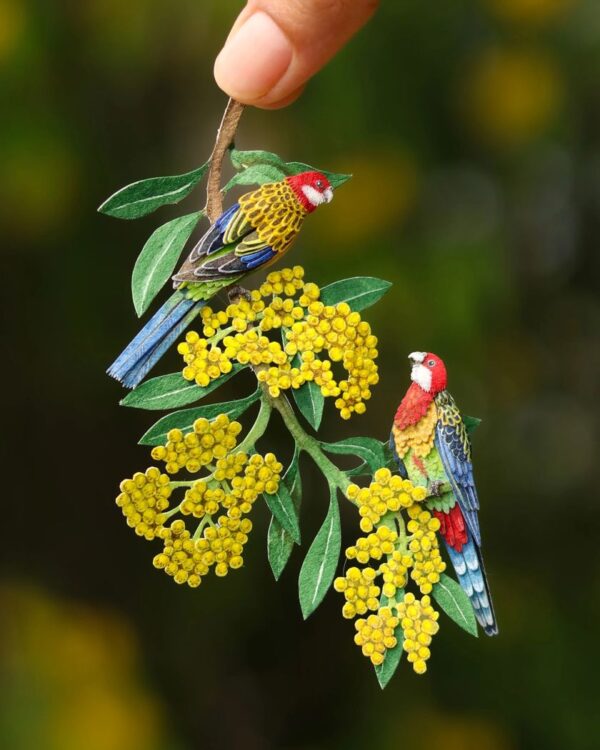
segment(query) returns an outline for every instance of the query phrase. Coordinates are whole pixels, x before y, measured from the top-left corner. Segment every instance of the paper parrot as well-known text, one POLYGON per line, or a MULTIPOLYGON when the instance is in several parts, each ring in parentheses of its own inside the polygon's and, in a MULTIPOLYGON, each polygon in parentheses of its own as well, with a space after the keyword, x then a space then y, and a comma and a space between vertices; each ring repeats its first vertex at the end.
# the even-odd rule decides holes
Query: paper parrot
POLYGON ((285 254, 299 233, 305 217, 323 203, 329 203, 333 197, 333 189, 328 179, 320 172, 308 171, 274 183, 264 184, 257 189, 242 196, 237 203, 224 212, 197 243, 173 280, 177 290, 148 322, 108 369, 109 374, 131 389, 139 384, 195 317, 200 309, 219 291, 239 281, 250 272, 270 264, 285 254))
POLYGON ((425 504, 441 522, 440 530, 459 581, 471 601, 477 619, 487 635, 497 635, 498 629, 481 553, 481 538, 477 512, 479 505, 473 474, 470 441, 459 410, 450 394, 446 391, 447 373, 443 361, 433 353, 413 352, 408 357, 412 363, 411 384, 395 415, 390 438, 390 446, 398 462, 401 474, 415 484, 427 486, 433 494, 425 504), (444 485, 452 489, 444 492, 444 485))

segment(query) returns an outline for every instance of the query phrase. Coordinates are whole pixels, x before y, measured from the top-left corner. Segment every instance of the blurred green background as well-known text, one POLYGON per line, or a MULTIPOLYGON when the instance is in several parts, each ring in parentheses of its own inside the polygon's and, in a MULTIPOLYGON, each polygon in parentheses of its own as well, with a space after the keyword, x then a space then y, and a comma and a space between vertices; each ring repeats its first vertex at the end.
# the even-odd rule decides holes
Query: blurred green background
MULTIPOLYGON (((407 352, 426 349, 446 358, 452 391, 465 412, 484 418, 474 441, 486 559, 500 624, 500 638, 475 641, 444 619, 427 675, 419 678, 404 664, 383 694, 340 614, 340 597, 332 594, 305 624, 297 602, 298 549, 279 584, 274 583, 265 556, 266 511, 258 507, 245 567, 223 581, 210 577, 198 591, 181 588, 151 567, 154 546, 133 536, 113 503, 119 480, 150 464, 147 452, 135 443, 156 416, 117 407, 122 391, 103 372, 138 327, 130 300, 129 275, 138 251, 156 225, 203 202, 203 193, 137 222, 121 222, 96 214, 98 204, 118 187, 142 177, 188 171, 207 157, 226 100, 212 83, 212 62, 241 4, 232 0, 70 0, 53 4, 26 0, 0 0, 0 207, 4 336, 2 386, 4 518, 0 576, 0 746, 9 750, 192 750, 198 748, 305 750, 409 747, 446 750, 585 749, 600 746, 597 684, 599 603, 597 417, 600 316, 597 239, 600 228, 600 15, 597 0, 489 0, 385 1, 373 22, 310 86, 299 102, 283 112, 246 111, 237 140, 240 148, 266 148, 287 157, 355 174, 329 207, 310 220, 292 255, 318 284, 359 273, 392 279, 394 290, 367 315, 380 341, 381 380, 364 416, 342 424, 330 404, 324 431, 331 439, 355 433, 385 438, 393 413, 408 383, 407 352)), ((308 541, 325 515, 326 489, 306 461, 303 536, 308 541)), ((227 385, 220 398, 244 396, 251 385, 240 377, 227 385)), ((344 509, 346 541, 357 528, 353 509, 344 509)), ((269 440, 282 453, 283 434, 275 421, 269 440)), ((173 371, 178 360, 173 354, 160 371, 173 371)))

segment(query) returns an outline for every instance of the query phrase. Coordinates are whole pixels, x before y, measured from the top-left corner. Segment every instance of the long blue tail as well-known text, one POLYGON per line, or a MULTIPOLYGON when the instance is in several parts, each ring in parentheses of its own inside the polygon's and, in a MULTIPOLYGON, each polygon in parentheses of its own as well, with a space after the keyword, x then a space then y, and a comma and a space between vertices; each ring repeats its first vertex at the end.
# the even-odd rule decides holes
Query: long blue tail
POLYGON ((486 575, 480 553, 474 542, 470 532, 468 532, 468 539, 459 553, 448 544, 446 545, 452 563, 462 587, 467 594, 473 606, 477 620, 487 635, 494 635, 498 634, 498 628, 486 575))
POLYGON ((111 365, 107 371, 109 375, 120 381, 125 387, 132 388, 136 387, 187 327, 196 316, 199 309, 205 305, 205 301, 195 301, 188 299, 181 291, 176 291, 147 323, 111 365))

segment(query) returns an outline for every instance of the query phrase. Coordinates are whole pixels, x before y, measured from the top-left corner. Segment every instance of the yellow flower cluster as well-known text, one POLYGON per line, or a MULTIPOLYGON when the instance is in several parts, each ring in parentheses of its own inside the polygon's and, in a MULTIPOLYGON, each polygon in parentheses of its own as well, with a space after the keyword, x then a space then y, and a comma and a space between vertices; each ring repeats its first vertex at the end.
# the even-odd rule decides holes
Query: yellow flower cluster
POLYGON ((199 418, 194 422, 192 432, 185 434, 180 429, 173 429, 168 432, 166 446, 156 446, 151 453, 153 459, 165 462, 166 471, 171 474, 175 474, 184 467, 189 473, 195 473, 215 460, 223 458, 236 446, 236 438, 241 430, 241 424, 235 421, 230 421, 226 415, 221 414, 211 422, 204 418, 199 418))
POLYGON ((404 646, 414 670, 420 674, 425 672, 432 637, 438 630, 438 613, 433 610, 429 595, 446 566, 441 557, 436 533, 441 523, 422 505, 428 494, 424 487, 416 487, 408 480, 392 474, 387 468, 381 468, 375 472, 370 486, 363 488, 351 483, 345 493, 357 507, 361 517, 360 528, 367 533, 346 550, 346 557, 366 566, 373 560, 381 561, 378 567, 350 568, 345 576, 334 580, 334 589, 345 594, 345 601, 342 611, 344 618, 352 618, 370 611, 378 613, 356 621, 355 641, 376 666, 384 661, 386 650, 396 645, 396 628, 400 625, 403 632, 404 646), (412 593, 404 593, 410 576, 424 597, 418 601, 412 593))
POLYGON ((382 468, 376 471, 369 487, 361 488, 357 485, 353 484, 349 486, 346 492, 348 498, 357 504, 361 518, 360 527, 363 532, 369 533, 387 512, 397 512, 402 508, 407 508, 425 499, 427 492, 424 487, 415 487, 411 482, 391 473, 390 469, 382 468))
POLYGON ((405 588, 408 578, 408 569, 413 565, 413 560, 411 556, 396 550, 388 557, 387 561, 381 565, 378 572, 382 574, 383 582, 382 590, 384 595, 390 599, 395 597, 397 591, 405 588))
POLYGON ((384 556, 391 555, 394 551, 394 545, 398 537, 397 533, 386 526, 380 526, 375 533, 371 533, 366 537, 362 537, 357 540, 354 546, 347 548, 345 554, 348 559, 356 559, 359 563, 364 564, 368 563, 370 559, 379 560, 384 556))
POLYGON ((445 570, 446 566, 441 557, 436 533, 440 527, 440 521, 419 505, 415 504, 407 511, 412 520, 407 524, 407 530, 413 536, 408 546, 413 560, 413 568, 411 572, 411 577, 419 587, 422 594, 430 594, 434 584, 440 580, 440 574, 445 570))
POLYGON ((116 500, 131 527, 147 539, 160 538, 163 542, 163 551, 155 556, 153 562, 156 568, 162 569, 178 583, 196 587, 212 567, 217 576, 225 576, 230 569, 240 568, 243 563, 243 549, 252 528, 252 522, 243 516, 248 514, 259 495, 277 493, 283 467, 273 453, 248 455, 244 450, 234 452, 241 425, 222 414, 211 421, 201 418, 195 421, 189 434, 175 428, 168 433, 166 444, 152 449, 152 456, 166 464, 167 473, 162 473, 156 466, 121 482, 121 492, 116 500), (193 475, 203 468, 207 469, 207 475, 197 480, 173 482, 169 476, 184 469, 193 475), (166 526, 166 520, 177 513, 200 520, 193 537, 182 518, 166 526), (178 505, 169 510, 169 500, 175 488, 186 487, 185 495, 178 505))
POLYGON ((165 518, 163 512, 168 508, 171 491, 168 475, 161 473, 157 467, 151 467, 144 473, 138 472, 134 474, 132 478, 123 480, 120 486, 121 492, 116 499, 116 504, 121 508, 129 526, 133 528, 137 534, 148 540, 154 539, 165 518))
POLYGON ((204 339, 195 331, 189 331, 178 349, 184 360, 183 378, 203 386, 231 371, 234 363, 255 367, 259 381, 265 383, 272 397, 277 398, 282 391, 299 388, 311 381, 319 386, 323 395, 333 397, 343 419, 348 419, 354 413, 362 414, 366 409, 365 402, 371 397, 371 387, 378 382, 377 340, 367 322, 345 302, 327 306, 319 299, 321 293, 318 285, 304 282, 304 270, 299 266, 270 273, 259 289, 229 305, 226 310, 216 312, 206 306, 200 311, 204 339), (337 381, 331 363, 340 363, 348 375, 337 381), (268 332, 282 330, 284 345, 267 337, 268 332))
POLYGON ((411 593, 406 593, 403 602, 398 605, 398 612, 400 619, 400 623, 404 633, 403 649, 406 651, 408 660, 412 665, 415 672, 422 675, 427 669, 426 661, 431 657, 429 647, 433 635, 437 633, 439 629, 438 619, 440 614, 432 608, 429 595, 424 596, 419 600, 411 593))
POLYGON ((351 567, 347 571, 345 576, 336 578, 334 582, 335 591, 343 592, 346 602, 342 610, 342 614, 346 619, 351 619, 357 615, 365 614, 368 610, 375 611, 380 607, 378 599, 380 592, 380 587, 375 584, 376 571, 369 567, 362 569, 351 567))
POLYGON ((389 607, 381 607, 376 614, 372 614, 366 619, 359 619, 355 622, 356 634, 354 638, 355 643, 361 647, 363 655, 369 658, 374 666, 380 665, 384 659, 386 649, 394 648, 398 643, 394 633, 399 621, 398 617, 394 615, 389 607))

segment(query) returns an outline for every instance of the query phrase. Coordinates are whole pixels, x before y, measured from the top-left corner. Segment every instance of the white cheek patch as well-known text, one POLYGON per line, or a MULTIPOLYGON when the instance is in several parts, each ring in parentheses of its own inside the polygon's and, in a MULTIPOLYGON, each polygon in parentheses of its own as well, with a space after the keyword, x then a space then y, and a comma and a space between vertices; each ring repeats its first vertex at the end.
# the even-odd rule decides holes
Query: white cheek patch
POLYGON ((311 186, 307 185, 302 187, 302 191, 306 198, 312 205, 316 207, 320 205, 325 202, 325 198, 323 194, 311 186))
POLYGON ((432 378, 432 373, 428 368, 421 364, 416 364, 412 367, 411 376, 411 380, 419 385, 424 391, 429 392, 431 388, 432 378))

